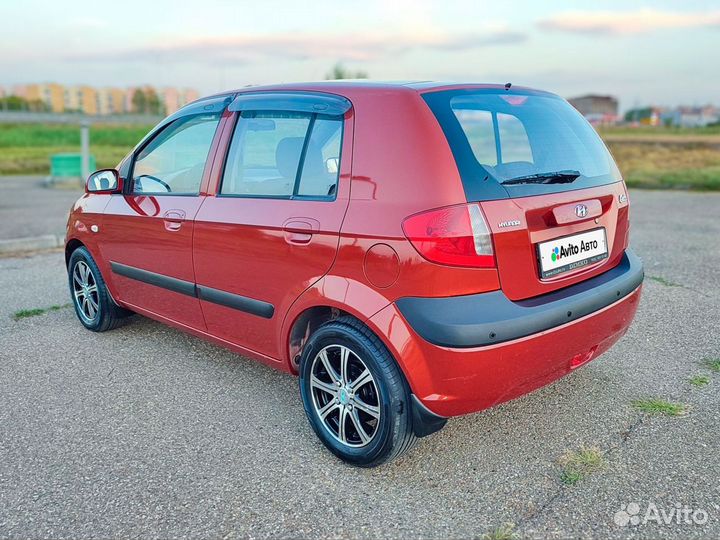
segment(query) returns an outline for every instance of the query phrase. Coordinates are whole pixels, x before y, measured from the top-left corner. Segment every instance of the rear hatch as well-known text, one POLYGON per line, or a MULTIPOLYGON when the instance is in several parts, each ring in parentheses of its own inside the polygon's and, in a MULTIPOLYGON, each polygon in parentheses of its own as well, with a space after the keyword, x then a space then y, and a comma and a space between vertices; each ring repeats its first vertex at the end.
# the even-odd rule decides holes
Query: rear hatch
POLYGON ((525 89, 465 87, 424 93, 424 98, 438 119, 452 149, 463 183, 468 202, 479 202, 491 231, 497 268, 503 292, 512 300, 526 299, 568 286, 597 275, 618 264, 627 245, 629 227, 627 194, 619 172, 611 156, 592 126, 564 100, 552 94, 525 89))
POLYGON ((480 203, 492 232, 496 260, 502 289, 510 299, 518 300, 543 294, 570 285, 599 274, 618 264, 627 245, 628 206, 622 182, 600 187, 555 194, 480 203))

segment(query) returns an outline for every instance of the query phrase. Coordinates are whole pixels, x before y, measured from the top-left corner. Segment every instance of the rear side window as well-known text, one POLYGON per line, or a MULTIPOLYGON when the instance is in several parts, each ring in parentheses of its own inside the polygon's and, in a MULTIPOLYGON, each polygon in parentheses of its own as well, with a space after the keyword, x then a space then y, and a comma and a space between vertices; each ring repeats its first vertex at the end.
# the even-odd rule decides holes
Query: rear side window
POLYGON ((453 111, 460 123, 466 126, 467 138, 474 154, 479 161, 491 165, 497 165, 497 149, 492 112, 479 110, 477 111, 453 111))
POLYGON ((211 115, 200 115, 181 118, 168 125, 139 152, 134 161, 132 176, 134 193, 151 194, 165 194, 198 195, 206 161, 219 121, 219 113, 211 115))
POLYGON ((239 120, 229 150, 220 193, 225 195, 278 198, 310 197, 327 199, 334 197, 338 178, 343 118, 301 113, 277 112, 243 112, 239 120))
POLYGON ((316 118, 308 142, 297 192, 300 196, 325 197, 334 195, 336 187, 339 168, 342 128, 342 121, 320 118, 316 118))
POLYGON ((490 111, 458 109, 453 111, 456 117, 465 131, 469 143, 478 162, 493 166, 503 162, 518 161, 533 162, 532 154, 527 134, 523 125, 515 116, 501 113, 494 116, 490 111))
POLYGON ((460 171, 468 200, 495 199, 531 195, 591 187, 619 181, 621 177, 613 160, 597 133, 575 109, 559 97, 541 92, 516 90, 468 89, 425 93, 423 97, 437 118, 446 136, 460 171), (566 183, 525 182, 527 176, 546 176, 558 172, 564 173, 577 172, 576 179, 566 183))
POLYGON ((502 162, 513 162, 518 161, 533 162, 533 157, 527 133, 522 122, 518 117, 507 114, 500 113, 497 115, 498 129, 498 138, 500 142, 495 142, 496 148, 501 149, 502 153, 500 157, 502 162))

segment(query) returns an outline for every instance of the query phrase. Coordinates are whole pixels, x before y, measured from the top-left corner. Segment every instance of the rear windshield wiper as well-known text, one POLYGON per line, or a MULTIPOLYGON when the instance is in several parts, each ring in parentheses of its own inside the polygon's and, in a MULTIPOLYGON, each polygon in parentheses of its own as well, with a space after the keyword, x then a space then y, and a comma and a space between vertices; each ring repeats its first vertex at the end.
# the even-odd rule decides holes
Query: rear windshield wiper
POLYGON ((504 185, 519 184, 531 184, 535 183, 540 184, 547 184, 570 183, 582 175, 579 171, 573 170, 560 170, 562 171, 549 172, 520 176, 500 182, 504 185))

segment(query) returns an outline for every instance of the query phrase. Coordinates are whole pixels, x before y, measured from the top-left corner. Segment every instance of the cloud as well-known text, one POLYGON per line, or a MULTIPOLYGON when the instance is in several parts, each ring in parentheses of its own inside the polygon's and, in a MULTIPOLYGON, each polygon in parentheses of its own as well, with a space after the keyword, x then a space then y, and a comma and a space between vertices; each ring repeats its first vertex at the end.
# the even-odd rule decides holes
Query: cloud
POLYGON ((360 35, 308 34, 303 33, 270 35, 211 38, 168 44, 155 44, 142 47, 111 51, 98 51, 69 56, 67 60, 82 61, 150 61, 218 63, 225 62, 248 63, 269 58, 296 60, 316 58, 349 61, 368 61, 395 54, 401 54, 414 49, 427 49, 445 51, 456 51, 496 45, 509 45, 523 42, 526 38, 525 34, 505 29, 497 29, 473 34, 376 34, 368 33, 360 35))
POLYGON ((720 11, 702 12, 679 12, 661 11, 653 9, 641 9, 633 11, 596 11, 592 12, 582 11, 572 11, 564 12, 538 22, 540 28, 551 30, 588 34, 638 34, 663 29, 693 28, 700 27, 720 27, 720 11))
POLYGON ((67 23, 69 27, 82 31, 85 30, 101 30, 109 27, 108 20, 94 17, 78 17, 72 19, 67 23))

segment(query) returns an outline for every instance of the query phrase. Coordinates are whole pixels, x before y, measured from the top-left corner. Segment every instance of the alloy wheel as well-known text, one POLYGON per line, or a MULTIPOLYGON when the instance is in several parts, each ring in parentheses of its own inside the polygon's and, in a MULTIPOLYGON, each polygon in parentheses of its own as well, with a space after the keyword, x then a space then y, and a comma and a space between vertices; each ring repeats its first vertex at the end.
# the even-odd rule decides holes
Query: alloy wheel
POLYGON ((353 447, 364 447, 372 441, 378 430, 381 415, 378 388, 371 372, 361 358, 345 345, 327 345, 315 356, 311 369, 310 382, 313 406, 325 429, 337 440, 345 445, 353 447))
POLYGON ((99 303, 98 286, 92 271, 86 262, 80 260, 75 264, 72 275, 73 295, 76 306, 80 315, 86 323, 91 324, 96 320, 100 313, 99 303))

